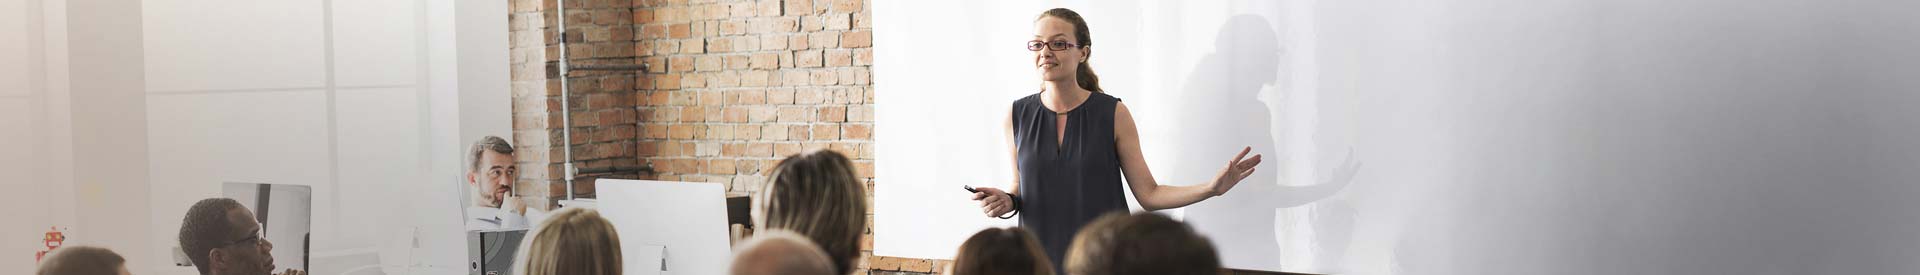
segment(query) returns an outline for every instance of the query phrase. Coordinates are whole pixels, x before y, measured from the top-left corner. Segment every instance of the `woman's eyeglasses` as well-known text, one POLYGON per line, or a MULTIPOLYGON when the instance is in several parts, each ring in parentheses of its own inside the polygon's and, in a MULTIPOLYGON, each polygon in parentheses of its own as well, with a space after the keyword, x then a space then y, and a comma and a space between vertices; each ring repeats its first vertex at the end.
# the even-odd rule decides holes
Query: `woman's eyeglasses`
POLYGON ((1043 42, 1043 41, 1034 40, 1026 43, 1028 51, 1039 51, 1043 48, 1053 51, 1059 51, 1081 47, 1079 45, 1064 41, 1043 42))

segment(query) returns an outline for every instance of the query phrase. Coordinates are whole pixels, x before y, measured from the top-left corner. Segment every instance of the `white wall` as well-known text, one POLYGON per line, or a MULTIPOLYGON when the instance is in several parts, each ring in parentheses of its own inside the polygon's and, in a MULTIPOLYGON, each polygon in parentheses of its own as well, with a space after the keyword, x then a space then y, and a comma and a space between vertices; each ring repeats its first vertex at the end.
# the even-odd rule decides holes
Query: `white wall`
POLYGON ((0 175, 5 175, 5 180, 0 180, 0 187, 17 195, 10 199, 0 200, 0 209, 15 209, 8 222, 0 222, 0 236, 7 236, 0 244, 0 250, 10 255, 29 255, 14 257, 0 257, 0 273, 21 274, 31 273, 34 252, 46 249, 40 237, 52 227, 61 227, 70 234, 77 221, 72 218, 76 211, 71 202, 74 194, 70 176, 63 176, 51 170, 65 168, 44 160, 56 155, 71 155, 56 147, 57 143, 71 143, 62 133, 70 133, 70 127, 57 128, 49 124, 65 116, 52 110, 65 102, 52 100, 49 89, 64 89, 65 85, 51 86, 43 68, 50 66, 64 66, 64 59, 47 59, 48 46, 64 44, 65 37, 59 33, 50 34, 43 31, 47 25, 64 26, 64 14, 47 11, 64 9, 64 5, 46 5, 35 0, 0 0, 0 130, 0 161, 0 175), (49 13, 59 15, 49 18, 49 13))
MULTIPOLYGON (((506 3, 463 3, 443 0, 169 1, 0 0, 0 10, 20 14, 0 18, 0 101, 0 125, 8 151, 0 156, 0 171, 20 180, 0 183, 29 196, 3 201, 9 209, 24 209, 26 220, 6 222, 0 234, 17 237, 0 245, 8 254, 27 255, 41 248, 38 237, 49 225, 66 227, 73 244, 108 246, 127 256, 135 274, 191 274, 193 269, 172 266, 170 252, 183 211, 196 199, 219 196, 222 182, 256 182, 312 186, 314 192, 313 257, 316 274, 381 272, 451 274, 464 272, 464 245, 454 193, 463 142, 485 134, 508 136, 506 3)), ((30 257, 1 257, 7 273, 30 273, 30 257)))
POLYGON ((875 254, 948 258, 959 239, 988 223, 956 188, 961 184, 988 185, 1009 180, 1006 159, 996 119, 1013 98, 1033 92, 1025 52, 1017 50, 1035 13, 1058 4, 1087 14, 1096 42, 1092 62, 1110 93, 1126 99, 1143 127, 1143 148, 1160 181, 1184 184, 1203 180, 1183 163, 1220 164, 1218 155, 1246 140, 1247 128, 1270 128, 1279 169, 1263 169, 1273 180, 1248 180, 1227 196, 1186 208, 1183 216, 1219 244, 1230 267, 1352 274, 1906 274, 1920 270, 1908 257, 1920 251, 1910 232, 1920 231, 1914 164, 1920 157, 1914 118, 1920 116, 1920 54, 1914 53, 1920 21, 1911 20, 1914 3, 1886 1, 1376 1, 1187 1, 1178 5, 1108 1, 1037 4, 1003 2, 875 3, 877 82, 880 87, 879 154, 875 254), (1242 13, 1266 20, 1281 40, 1281 62, 1270 66, 1244 51, 1263 42, 1231 20, 1242 13), (1258 89, 1270 112, 1263 126, 1231 104, 1208 100, 1219 94, 1258 89), (1219 52, 1231 61, 1208 63, 1219 52), (1265 244, 1271 253, 1248 249, 1265 244))
MULTIPOLYGON (((1005 118, 1011 101, 1038 92, 1037 76, 1028 70, 1032 54, 1022 44, 1032 38, 1032 23, 1041 11, 1055 7, 1071 7, 1088 19, 1094 44, 1090 61, 1108 94, 1124 99, 1141 127, 1142 149, 1160 184, 1196 185, 1208 179, 1244 145, 1268 159, 1236 194, 1190 208, 1162 211, 1170 215, 1191 217, 1204 233, 1241 236, 1247 239, 1221 243, 1223 250, 1244 251, 1224 255, 1229 267, 1277 270, 1282 248, 1309 249, 1303 246, 1285 247, 1276 244, 1273 226, 1288 219, 1306 219, 1303 213, 1276 213, 1274 209, 1307 204, 1331 195, 1346 184, 1346 179, 1325 175, 1350 159, 1348 127, 1321 126, 1314 103, 1318 97, 1314 49, 1312 28, 1314 1, 1190 1, 1186 2, 1122 1, 1043 3, 1000 1, 876 5, 876 45, 886 48, 875 55, 886 82, 875 82, 879 89, 914 92, 880 95, 878 107, 880 158, 890 160, 877 171, 880 178, 901 180, 876 187, 876 254, 922 258, 950 258, 959 243, 984 226, 1013 226, 1015 222, 983 218, 960 185, 1005 187, 1013 178, 1001 120, 979 118, 1005 118), (1267 208, 1262 217, 1246 217, 1241 209, 1267 208)), ((1294 238, 1311 238, 1311 233, 1291 232, 1294 238)), ((1138 203, 1128 199, 1130 207, 1139 211, 1138 203)))

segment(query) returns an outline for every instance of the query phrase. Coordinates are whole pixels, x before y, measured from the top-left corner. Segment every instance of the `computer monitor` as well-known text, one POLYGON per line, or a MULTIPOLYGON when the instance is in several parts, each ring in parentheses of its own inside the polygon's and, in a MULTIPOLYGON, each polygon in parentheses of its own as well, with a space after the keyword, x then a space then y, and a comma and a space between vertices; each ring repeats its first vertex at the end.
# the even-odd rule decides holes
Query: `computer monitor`
POLYGON ((627 274, 708 274, 724 274, 731 260, 725 187, 718 183, 601 179, 595 182, 598 211, 614 225, 620 237, 627 274))

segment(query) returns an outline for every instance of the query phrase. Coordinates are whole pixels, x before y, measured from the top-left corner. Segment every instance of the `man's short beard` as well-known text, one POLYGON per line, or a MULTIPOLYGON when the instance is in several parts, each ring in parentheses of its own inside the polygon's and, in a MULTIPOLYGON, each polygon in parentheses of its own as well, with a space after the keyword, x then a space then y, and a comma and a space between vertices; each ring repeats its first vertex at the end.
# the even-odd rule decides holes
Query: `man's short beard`
POLYGON ((473 190, 474 206, 477 206, 491 208, 499 208, 502 204, 502 200, 496 197, 491 198, 486 194, 485 190, 480 189, 478 186, 473 190))

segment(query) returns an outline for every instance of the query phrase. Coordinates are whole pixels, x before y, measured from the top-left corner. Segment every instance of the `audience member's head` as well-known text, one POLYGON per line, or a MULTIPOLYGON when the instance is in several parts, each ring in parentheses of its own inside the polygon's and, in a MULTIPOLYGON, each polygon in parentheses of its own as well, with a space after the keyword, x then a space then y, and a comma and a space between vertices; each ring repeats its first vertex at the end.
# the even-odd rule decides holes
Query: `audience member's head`
POLYGON ((824 251, 804 236, 785 230, 771 230, 759 233, 739 246, 730 269, 732 275, 773 275, 777 274, 800 275, 835 275, 834 264, 824 251))
POLYGON ((471 194, 472 206, 495 208, 501 207, 515 183, 517 168, 515 161, 513 146, 505 139, 495 136, 487 136, 482 138, 469 148, 469 166, 466 180, 472 190, 471 194))
POLYGON ((111 250, 96 247, 84 246, 65 246, 53 251, 41 260, 36 275, 125 275, 130 274, 125 266, 125 259, 111 250))
POLYGON ((991 228, 980 231, 961 244, 959 252, 954 259, 951 275, 1022 274, 1037 274, 1046 275, 1053 274, 1053 267, 1036 238, 1023 228, 991 228))
POLYGON ((515 274, 528 275, 622 275, 622 257, 619 238, 612 224, 595 210, 580 208, 566 208, 554 213, 533 230, 522 247, 515 274))
POLYGON ((863 183, 857 177, 852 162, 843 154, 826 150, 812 150, 784 158, 769 173, 769 181, 755 197, 758 205, 754 214, 758 228, 791 230, 807 237, 820 246, 833 260, 836 274, 846 274, 851 272, 860 256, 859 252, 862 235, 865 229, 867 208, 863 183))
POLYGON ((260 235, 261 224, 256 220, 254 213, 233 199, 223 198, 212 198, 199 201, 187 211, 178 235, 180 245, 199 272, 204 275, 223 274, 262 275, 267 274, 275 269, 273 258, 270 253, 274 245, 260 235))
POLYGON ((1162 215, 1148 212, 1129 214, 1115 212, 1096 219, 1081 230, 1072 243, 1066 261, 1066 271, 1070 274, 1107 274, 1118 275, 1141 274, 1217 274, 1222 271, 1219 259, 1209 240, 1199 235, 1185 224, 1162 215))

